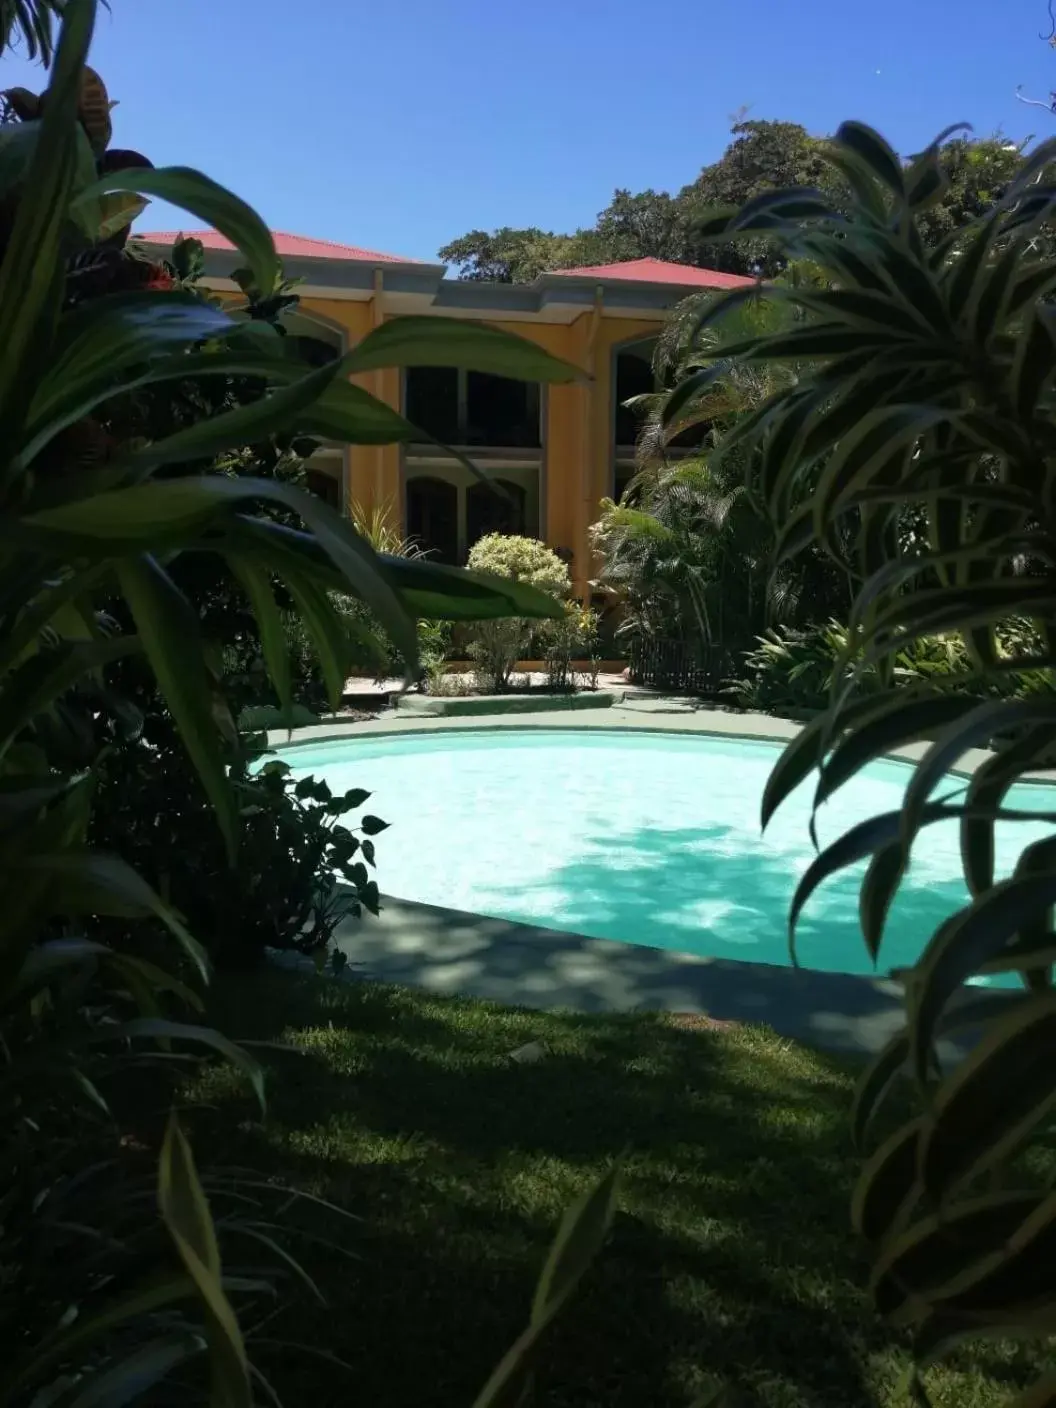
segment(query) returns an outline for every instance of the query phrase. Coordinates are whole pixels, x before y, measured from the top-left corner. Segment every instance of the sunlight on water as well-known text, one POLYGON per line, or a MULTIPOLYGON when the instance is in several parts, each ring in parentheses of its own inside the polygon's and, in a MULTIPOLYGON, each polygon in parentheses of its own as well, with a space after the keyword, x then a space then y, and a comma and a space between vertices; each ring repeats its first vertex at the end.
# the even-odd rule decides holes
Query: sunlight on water
MULTIPOLYGON (((763 837, 758 822, 761 791, 780 749, 768 743, 678 734, 558 730, 503 729, 357 739, 290 750, 286 755, 298 774, 316 772, 337 792, 356 786, 373 792, 368 808, 392 824, 377 841, 379 885, 393 896, 590 935, 719 957, 788 964, 785 917, 795 884, 814 855, 807 830, 812 782, 790 797, 763 837)), ((879 965, 881 972, 912 962, 935 927, 967 898, 960 874, 956 823, 942 823, 923 832, 889 918, 879 965)), ((809 902, 799 926, 797 953, 803 967, 861 973, 873 971, 857 928, 858 867, 827 883, 809 902)), ((861 819, 898 806, 911 771, 895 761, 874 764, 826 805, 819 820, 819 839, 826 844, 861 819)), ((1050 829, 1031 821, 998 828, 998 872, 1006 874, 1022 846, 1050 829)), ((1009 804, 1034 811, 1053 806, 1056 789, 1028 785, 1013 790, 1009 804)))

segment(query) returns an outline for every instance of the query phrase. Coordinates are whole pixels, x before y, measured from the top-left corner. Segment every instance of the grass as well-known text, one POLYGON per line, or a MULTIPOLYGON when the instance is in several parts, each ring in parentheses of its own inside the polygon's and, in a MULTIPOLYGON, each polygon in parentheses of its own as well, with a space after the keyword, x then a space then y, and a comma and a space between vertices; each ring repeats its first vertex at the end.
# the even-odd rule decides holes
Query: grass
MULTIPOLYGON (((699 1029, 660 1016, 594 1017, 548 1014, 270 971, 218 987, 213 1017, 235 1037, 290 1043, 296 1051, 262 1051, 269 1070, 269 1113, 262 1123, 232 1073, 216 1069, 193 1094, 196 1146, 204 1163, 247 1165, 323 1196, 363 1219, 354 1223, 327 1215, 329 1246, 290 1244, 328 1302, 324 1308, 293 1278, 256 1355, 287 1405, 468 1408, 494 1363, 524 1325, 536 1277, 562 1210, 624 1150, 628 1150, 621 1205, 609 1243, 544 1353, 533 1402, 550 1408, 692 1408, 715 1382, 736 1385, 745 1403, 765 1408, 899 1404, 907 1361, 904 1342, 878 1322, 864 1294, 866 1261, 848 1227, 847 1202, 857 1166, 845 1130, 854 1073, 846 1065, 755 1028, 699 1029), (547 1053, 535 1063, 512 1062, 512 1050, 539 1040, 547 1053), (292 1342, 340 1357, 350 1368, 286 1347, 292 1342)), ((931 1372, 928 1387, 938 1408, 979 1408, 1004 1401, 1037 1365, 1027 1350, 991 1345, 931 1372)))

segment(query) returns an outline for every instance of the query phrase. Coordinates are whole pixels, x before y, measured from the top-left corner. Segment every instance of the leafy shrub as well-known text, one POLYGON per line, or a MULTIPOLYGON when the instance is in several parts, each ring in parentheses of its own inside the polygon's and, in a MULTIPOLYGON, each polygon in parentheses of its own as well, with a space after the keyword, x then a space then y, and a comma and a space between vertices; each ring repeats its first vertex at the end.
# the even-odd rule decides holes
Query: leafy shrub
MULTIPOLYGON (((201 936, 217 968, 245 968, 263 960, 267 949, 293 950, 323 958, 341 919, 378 910, 378 886, 369 873, 375 865, 374 838, 386 824, 367 813, 354 828, 348 819, 368 801, 369 793, 355 789, 335 798, 322 778, 292 779, 286 762, 263 760, 264 738, 244 737, 230 764, 230 777, 242 819, 242 839, 232 866, 216 844, 209 806, 186 763, 185 752, 167 720, 159 718, 134 743, 112 750, 98 765, 100 804, 93 814, 90 837, 99 848, 119 853, 183 916, 191 931, 201 936)), ((112 919, 95 924, 95 935, 127 950, 143 942, 142 928, 112 919)), ((258 726, 279 726, 278 711, 249 710, 242 718, 258 726)))
POLYGON ((574 661, 585 659, 595 688, 597 682, 599 615, 593 608, 574 603, 567 606, 565 614, 561 619, 545 623, 536 633, 543 647, 548 687, 556 691, 567 691, 575 688, 574 661))
MULTIPOLYGON (((524 582, 561 600, 567 599, 571 584, 567 565, 557 554, 537 539, 496 533, 483 536, 470 550, 467 562, 469 570, 512 581, 524 582)), ((473 628, 469 646, 469 657, 476 663, 480 686, 486 692, 500 692, 507 688, 513 668, 530 643, 532 635, 532 623, 524 618, 511 617, 503 620, 481 622, 473 628)))
MULTIPOLYGON (((826 705, 847 640, 845 630, 835 621, 824 626, 802 629, 781 626, 769 629, 758 641, 757 647, 743 656, 743 676, 727 685, 727 690, 742 707, 771 712, 819 710, 826 705)), ((868 680, 876 680, 873 671, 868 680)))
MULTIPOLYGON (((857 654, 849 649, 848 629, 834 620, 823 625, 803 630, 781 626, 768 630, 754 649, 743 656, 741 679, 731 681, 725 689, 741 707, 770 712, 815 712, 827 708, 835 685, 855 669, 853 698, 875 694, 884 684, 876 664, 862 668, 857 654)), ((995 627, 996 647, 1003 667, 984 678, 973 667, 968 652, 960 635, 921 636, 891 654, 892 680, 898 686, 929 685, 936 690, 980 698, 992 697, 1021 698, 1056 691, 1050 668, 1025 668, 1023 662, 1041 654, 1041 641, 1028 622, 1008 621, 995 627)))
MULTIPOLYGON (((1056 1321, 1051 1180, 1056 954, 1056 835, 1051 814, 1031 813, 1041 839, 1023 841, 1008 792, 1028 775, 1056 765, 1056 699, 1051 688, 1056 621, 1051 569, 1056 471, 1056 344, 1052 336, 1052 291, 1056 284, 1056 142, 1044 142, 1027 157, 993 208, 929 250, 926 218, 949 186, 937 142, 906 165, 872 128, 848 122, 838 132, 830 154, 852 191, 839 211, 818 190, 775 190, 706 226, 734 238, 766 233, 790 256, 812 258, 825 273, 825 286, 768 290, 802 314, 794 329, 725 346, 723 356, 739 364, 798 361, 803 375, 767 404, 766 415, 733 428, 727 440, 751 465, 751 488, 776 516, 779 558, 794 556, 809 541, 824 548, 855 585, 849 625, 862 658, 874 662, 885 687, 866 700, 832 692, 823 714, 799 733, 775 765, 763 798, 763 825, 795 788, 817 770, 816 807, 892 748, 923 741, 900 809, 862 821, 819 853, 801 880, 791 905, 790 926, 822 881, 864 861, 858 915, 866 951, 882 963, 889 906, 931 823, 957 821, 967 901, 921 942, 921 957, 905 975, 906 1022, 863 1074, 853 1112, 853 1136, 865 1159, 852 1204, 852 1222, 869 1246, 876 1305, 913 1338, 915 1401, 926 1402, 926 1367, 971 1337, 1033 1338, 1051 1334, 1056 1321), (957 639, 955 671, 928 657, 909 680, 896 677, 900 653, 940 631, 957 639), (999 1002, 964 987, 972 978, 1014 973, 1024 990, 999 1002), (962 1061, 944 1060, 939 1043, 959 1028, 982 1033, 962 1061), (1020 845, 1010 870, 998 870, 994 829, 1002 821, 1020 845), (967 782, 950 787, 948 775, 973 748, 990 748, 967 782), (1029 698, 1008 697, 1008 680, 1018 677, 1039 690, 1029 698)), ((726 369, 712 362, 682 385, 683 400, 726 369)), ((1052 1401, 1052 1374, 1015 1402, 1052 1401)), ((717 300, 706 316, 718 319, 742 294, 717 300)))

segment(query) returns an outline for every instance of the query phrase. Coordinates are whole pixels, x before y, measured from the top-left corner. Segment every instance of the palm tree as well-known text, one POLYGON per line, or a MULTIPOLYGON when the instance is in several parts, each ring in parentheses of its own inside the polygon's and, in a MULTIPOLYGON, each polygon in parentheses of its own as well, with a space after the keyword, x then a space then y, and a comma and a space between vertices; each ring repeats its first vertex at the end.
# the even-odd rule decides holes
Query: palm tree
POLYGON ((0 0, 0 54, 20 39, 25 46, 26 55, 32 61, 39 57, 45 65, 50 64, 54 49, 54 24, 62 15, 67 0, 0 0))
MULTIPOLYGON (((789 305, 769 299, 763 289, 749 291, 716 325, 711 295, 690 297, 677 307, 658 340, 653 369, 663 390, 628 402, 643 415, 637 446, 637 471, 619 503, 603 500, 601 517, 592 530, 592 542, 603 564, 596 583, 619 598, 626 611, 620 633, 626 636, 679 641, 687 645, 745 644, 775 620, 795 624, 805 613, 820 619, 833 614, 834 603, 848 604, 840 576, 819 552, 803 558, 791 569, 772 576, 773 529, 747 491, 744 456, 725 446, 728 431, 795 383, 800 368, 780 364, 723 366, 722 348, 751 336, 775 335, 789 324, 789 305)), ((793 268, 784 278, 788 282, 814 281, 813 271, 793 268)))

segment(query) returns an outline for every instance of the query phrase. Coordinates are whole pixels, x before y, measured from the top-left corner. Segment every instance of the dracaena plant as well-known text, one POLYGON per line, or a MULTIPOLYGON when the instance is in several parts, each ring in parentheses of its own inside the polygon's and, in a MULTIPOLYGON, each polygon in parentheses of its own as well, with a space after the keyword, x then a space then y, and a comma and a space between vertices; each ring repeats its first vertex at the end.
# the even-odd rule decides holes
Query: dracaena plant
MULTIPOLYGON (((853 1221, 872 1249, 872 1291, 883 1314, 911 1330, 918 1371, 967 1336, 1046 1336, 1056 1331, 1056 1202, 1049 1182, 1031 1177, 1030 1151, 1050 1132, 1056 1097, 1056 931, 1056 833, 1022 846, 1010 871, 995 865, 995 826, 1020 818, 1010 788, 1056 759, 1056 707, 1051 690, 1021 699, 939 689, 922 679, 862 696, 855 681, 872 669, 890 683, 898 654, 933 632, 959 636, 967 655, 966 679, 993 686, 1017 670, 1052 684, 1056 622, 1056 323, 1051 299, 1056 273, 1050 230, 1056 207, 1056 143, 1037 147, 995 208, 929 249, 921 239, 920 220, 945 191, 938 143, 905 164, 871 128, 849 122, 828 151, 855 196, 838 212, 815 190, 772 191, 710 222, 712 232, 765 234, 824 271, 824 287, 763 291, 800 309, 797 326, 724 347, 733 364, 795 362, 801 373, 734 428, 724 448, 751 456, 751 488, 777 525, 779 563, 815 541, 845 570, 855 590, 847 646, 824 712, 788 746, 770 777, 763 804, 764 825, 792 790, 817 770, 815 808, 893 748, 923 742, 900 809, 867 819, 817 855, 794 895, 789 930, 815 887, 850 864, 867 862, 860 889, 861 943, 883 963, 885 916, 916 848, 928 846, 928 826, 946 818, 958 825, 967 902, 934 933, 920 933, 921 956, 906 976, 906 1024, 863 1075, 853 1113, 853 1133, 866 1158, 853 1201, 853 1221), (958 1027, 982 1027, 966 1059, 945 1065, 937 1055, 940 1039, 958 1027), (1018 994, 967 997, 963 984, 981 976, 1012 973, 1020 979, 1018 994), (968 778, 948 775, 979 748, 988 750, 968 778), (908 1088, 912 1117, 890 1094, 908 1088)), ((671 415, 723 370, 716 362, 698 369, 672 398, 671 415)), ((1052 1403, 1052 1377, 1021 1402, 1052 1403)), ((1056 816, 1030 810, 1030 820, 1056 823, 1056 816)), ((703 316, 721 319, 723 301, 703 316)))
POLYGON ((45 62, 50 61, 54 50, 55 20, 62 15, 65 0, 0 0, 0 55, 10 45, 20 42, 24 45, 27 57, 31 60, 40 58, 45 62))
MULTIPOLYGON (((494 583, 422 562, 379 557, 348 522, 290 483, 211 472, 218 455, 281 433, 371 444, 421 437, 406 420, 346 380, 357 369, 434 361, 544 380, 568 379, 574 371, 518 339, 464 323, 425 319, 384 324, 340 362, 313 367, 292 347, 168 279, 84 281, 105 246, 122 258, 122 226, 152 194, 175 201, 228 236, 245 257, 255 307, 284 296, 271 236, 254 211, 197 171, 104 161, 110 124, 96 125, 105 93, 85 65, 96 9, 94 0, 14 7, 16 21, 61 11, 63 24, 46 95, 0 131, 0 331, 0 1104, 4 1130, 0 1147, 0 1334, 6 1354, 0 1404, 163 1401, 157 1382, 195 1362, 207 1365, 211 1403, 248 1406, 254 1395, 253 1370, 231 1301, 268 1289, 221 1258, 221 1243, 186 1137, 175 1119, 165 1129, 151 1191, 139 1175, 126 1200, 115 1199, 112 1179, 86 1213, 87 1158, 124 1065, 155 1059, 176 1069, 192 1044, 231 1059, 259 1086, 255 1063, 220 1034, 170 1018, 170 1008, 199 1009, 206 953, 181 919, 123 859, 88 847, 96 772, 82 745, 97 721, 123 708, 112 687, 112 664, 137 656, 151 672, 215 815, 217 847, 234 857, 240 842, 239 804, 227 765, 238 740, 196 609, 177 585, 187 556, 220 557, 254 615, 266 666, 284 717, 293 705, 280 587, 305 623, 333 699, 340 693, 349 643, 331 593, 351 595, 368 605, 414 669, 416 618, 544 617, 557 609, 544 595, 516 582, 494 583), (215 408, 206 396, 186 425, 155 435, 128 415, 128 403, 161 387, 212 386, 235 378, 255 381, 256 397, 215 408), (90 937, 87 926, 100 916, 154 916, 171 935, 173 959, 123 950, 90 937), (164 1231, 163 1247, 129 1229, 129 1215, 164 1231), (276 505, 289 521, 262 515, 261 505, 276 505)), ((202 1387, 194 1375, 177 1400, 192 1401, 202 1387)), ((44 28, 34 42, 49 57, 44 28)))

